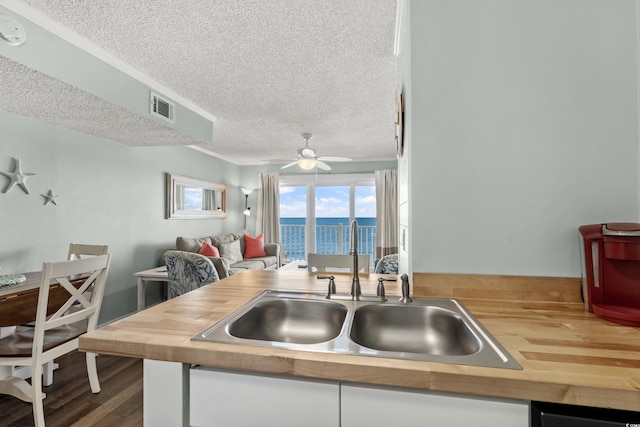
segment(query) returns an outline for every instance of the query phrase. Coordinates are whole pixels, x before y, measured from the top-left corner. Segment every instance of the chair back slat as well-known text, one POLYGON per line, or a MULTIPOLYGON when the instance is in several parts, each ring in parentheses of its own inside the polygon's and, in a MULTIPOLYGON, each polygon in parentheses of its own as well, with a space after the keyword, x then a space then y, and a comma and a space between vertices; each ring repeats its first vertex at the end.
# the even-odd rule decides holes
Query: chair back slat
POLYGON ((95 256, 104 255, 108 253, 108 245, 100 245, 82 244, 70 243, 69 248, 67 259, 69 260, 82 259, 89 257, 95 256))
POLYGON ((43 264, 43 273, 36 317, 36 327, 34 341, 36 345, 43 332, 50 329, 79 322, 93 316, 97 317, 100 307, 110 260, 110 254, 84 259, 43 264), (54 313, 48 316, 47 309, 49 302, 50 287, 52 283, 59 283, 68 293, 66 302, 54 313), (83 282, 78 288, 70 283, 71 278, 82 278, 83 282), (88 301, 84 294, 91 284, 93 288, 88 301), (81 301, 79 306, 73 306, 77 301, 81 301))
POLYGON ((66 314, 66 315, 60 318, 54 319, 49 319, 46 321, 45 330, 49 330, 70 324, 78 323, 86 319, 90 316, 96 311, 96 307, 93 307, 81 310, 66 314))
POLYGON ((80 286, 75 286, 69 281, 68 277, 63 277, 54 279, 69 293, 67 301, 58 309, 56 313, 50 315, 50 320, 58 318, 64 314, 73 304, 77 310, 79 304, 84 308, 88 308, 93 305, 91 295, 86 293, 90 286, 94 286, 97 278, 102 270, 96 270, 88 277, 84 281, 80 286))

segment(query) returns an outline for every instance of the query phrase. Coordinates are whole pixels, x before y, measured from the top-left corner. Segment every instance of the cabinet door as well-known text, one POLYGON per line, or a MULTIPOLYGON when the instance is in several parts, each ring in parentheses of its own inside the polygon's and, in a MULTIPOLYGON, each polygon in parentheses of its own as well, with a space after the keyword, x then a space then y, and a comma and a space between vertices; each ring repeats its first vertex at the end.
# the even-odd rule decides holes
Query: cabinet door
POLYGON ((471 426, 476 427, 529 427, 529 411, 528 402, 469 397, 442 393, 366 387, 357 385, 343 384, 341 388, 341 427, 374 427, 378 426, 427 427, 471 426))
POLYGON ((195 427, 220 426, 247 427, 251 426, 270 427, 286 427, 315 426, 322 427, 339 426, 339 383, 322 381, 300 380, 290 377, 280 377, 257 374, 252 374, 206 368, 191 369, 190 382, 190 424, 195 427))

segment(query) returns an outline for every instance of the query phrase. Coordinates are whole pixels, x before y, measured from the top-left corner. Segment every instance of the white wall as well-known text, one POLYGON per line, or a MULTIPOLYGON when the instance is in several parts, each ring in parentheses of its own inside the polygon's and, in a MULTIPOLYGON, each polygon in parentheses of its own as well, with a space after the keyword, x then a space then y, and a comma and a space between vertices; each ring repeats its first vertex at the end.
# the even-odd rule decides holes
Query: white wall
POLYGON ((0 175, 0 265, 4 274, 41 270, 43 262, 62 260, 66 257, 69 243, 109 244, 112 262, 100 321, 110 320, 136 311, 136 282, 132 273, 160 265, 163 252, 175 247, 175 237, 212 235, 241 230, 244 199, 239 189, 239 167, 183 147, 147 147, 135 148, 78 133, 12 114, 0 112, 0 171, 13 171, 15 157, 20 159, 23 173, 33 172, 38 174, 26 180, 31 195, 25 194, 21 188, 16 187, 2 194, 10 180, 0 175), (224 220, 165 220, 165 172, 207 179, 228 185, 228 218, 224 220), (45 204, 43 196, 50 188, 57 196, 57 206, 45 204))
POLYGON ((583 224, 619 221, 638 221, 638 145, 636 7, 635 0, 414 0, 408 2, 408 50, 401 57, 401 78, 410 88, 408 107, 410 158, 400 163, 401 173, 409 177, 410 266, 413 272, 435 272, 579 277, 578 227, 583 224))

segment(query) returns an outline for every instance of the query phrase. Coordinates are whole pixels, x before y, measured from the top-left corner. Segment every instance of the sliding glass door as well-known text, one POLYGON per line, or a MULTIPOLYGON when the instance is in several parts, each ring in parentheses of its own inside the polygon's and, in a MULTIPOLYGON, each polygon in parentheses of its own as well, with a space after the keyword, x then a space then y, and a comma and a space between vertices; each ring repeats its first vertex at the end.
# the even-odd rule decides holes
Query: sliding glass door
POLYGON ((323 254, 347 254, 349 251, 349 226, 353 217, 350 208, 349 186, 316 186, 315 191, 315 248, 309 252, 323 254))
POLYGON ((307 231, 307 186, 293 186, 280 185, 280 216, 281 240, 283 243, 283 253, 286 262, 306 259, 307 236, 309 235, 307 231))
POLYGON ((370 253, 374 260, 376 220, 375 215, 376 207, 374 178, 372 174, 318 176, 310 180, 308 175, 280 176, 280 210, 281 238, 286 262, 306 260, 306 253, 339 254, 347 254, 350 249, 350 224, 353 219, 357 219, 359 236, 358 247, 361 254, 370 253))

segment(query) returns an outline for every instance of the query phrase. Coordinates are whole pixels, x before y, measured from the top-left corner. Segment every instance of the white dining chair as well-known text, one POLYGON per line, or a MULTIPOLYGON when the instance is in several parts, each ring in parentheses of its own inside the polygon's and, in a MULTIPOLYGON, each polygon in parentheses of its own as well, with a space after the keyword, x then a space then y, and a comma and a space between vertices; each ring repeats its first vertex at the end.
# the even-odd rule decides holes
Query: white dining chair
MULTIPOLYGON (((308 272, 352 272, 353 268, 353 256, 349 255, 325 254, 308 253, 307 258, 308 272)), ((370 267, 371 259, 370 254, 364 254, 362 255, 358 255, 358 266, 359 272, 367 274, 370 272, 370 267)))
MULTIPOLYGON (((42 276, 36 311, 35 327, 18 327, 13 335, 0 339, 0 366, 31 367, 31 384, 21 378, 11 376, 0 381, 0 393, 14 396, 26 402, 32 403, 35 427, 45 426, 43 400, 46 396, 42 389, 43 365, 65 354, 78 349, 78 337, 85 332, 94 330, 97 324, 105 287, 110 260, 110 253, 85 259, 43 264, 42 276), (89 298, 85 293, 89 288, 93 288, 89 298), (73 310, 68 310, 77 302, 73 310)), ((86 353, 86 363, 90 386, 93 393, 98 393, 100 389, 96 366, 96 353, 86 353)))

